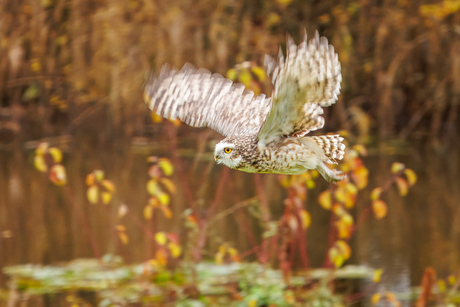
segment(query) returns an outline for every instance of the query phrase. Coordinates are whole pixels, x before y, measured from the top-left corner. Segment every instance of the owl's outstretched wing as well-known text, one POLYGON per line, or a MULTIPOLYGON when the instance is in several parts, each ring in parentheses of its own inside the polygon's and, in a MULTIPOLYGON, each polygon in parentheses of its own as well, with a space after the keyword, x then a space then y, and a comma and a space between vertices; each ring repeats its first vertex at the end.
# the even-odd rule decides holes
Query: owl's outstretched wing
POLYGON ((320 38, 317 31, 315 37, 307 43, 306 36, 298 46, 294 44, 293 39, 288 36, 286 61, 281 50, 277 61, 267 55, 264 64, 267 73, 271 79, 274 87, 273 101, 270 112, 259 133, 259 145, 265 145, 284 136, 299 135, 303 136, 309 132, 323 127, 324 123, 322 107, 328 107, 335 102, 340 91, 341 73, 340 63, 334 49, 324 36, 320 38))
POLYGON ((225 136, 231 136, 257 134, 269 111, 271 103, 271 98, 266 98, 265 95, 255 96, 253 92, 245 89, 244 85, 234 83, 218 74, 212 74, 204 69, 196 69, 192 64, 187 64, 179 71, 173 70, 165 65, 162 69, 158 77, 151 77, 146 84, 144 94, 144 100, 150 109, 163 117, 170 119, 178 119, 194 127, 210 127, 225 136))

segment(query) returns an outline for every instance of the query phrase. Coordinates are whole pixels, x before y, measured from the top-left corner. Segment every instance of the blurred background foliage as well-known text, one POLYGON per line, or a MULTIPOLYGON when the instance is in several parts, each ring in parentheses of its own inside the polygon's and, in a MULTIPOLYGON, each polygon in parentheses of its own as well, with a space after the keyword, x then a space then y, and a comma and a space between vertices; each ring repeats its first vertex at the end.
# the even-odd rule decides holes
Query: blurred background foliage
MULTIPOLYGON (((195 129, 151 115, 142 100, 142 87, 149 70, 158 71, 166 62, 178 69, 187 61, 243 83, 258 93, 271 94, 270 84, 260 71, 264 54, 277 55, 279 46, 284 50, 287 32, 299 43, 305 29, 310 37, 316 29, 335 47, 342 65, 342 91, 337 104, 326 110, 326 132, 345 130, 349 145, 365 145, 369 156, 361 158, 370 171, 354 208, 342 216, 357 216, 368 207, 372 188, 383 186, 392 175, 390 169, 394 161, 401 161, 418 174, 419 182, 402 199, 396 190, 388 190, 385 207, 379 202, 376 206, 386 219, 367 219, 349 243, 353 251, 348 262, 385 268, 388 289, 419 284, 425 266, 433 266, 441 279, 460 269, 460 153, 459 149, 460 49, 460 2, 455 0, 429 1, 385 0, 335 1, 267 0, 230 1, 102 0, 1 0, 0 9, 0 266, 24 263, 52 263, 84 257, 100 257, 103 253, 120 254, 127 263, 145 261, 156 255, 157 263, 182 254, 180 248, 189 250, 191 259, 214 258, 218 261, 236 260, 244 250, 248 260, 255 259, 253 248, 257 239, 250 234, 270 231, 270 222, 286 215, 284 203, 296 195, 294 182, 271 175, 258 176, 231 171, 215 165, 211 153, 219 135, 208 129, 195 129), (253 211, 246 215, 237 208, 247 208, 253 211), (253 207, 254 200, 266 206, 253 207), (37 170, 48 174, 50 181, 37 170)), ((328 186, 325 182, 305 177, 298 180, 311 189, 301 199, 308 211, 300 212, 300 224, 311 227, 305 238, 309 258, 296 258, 295 267, 321 267, 330 250, 329 225, 331 214, 324 202, 317 205, 317 199, 328 186)), ((351 231, 346 224, 341 228, 344 234, 351 231)))

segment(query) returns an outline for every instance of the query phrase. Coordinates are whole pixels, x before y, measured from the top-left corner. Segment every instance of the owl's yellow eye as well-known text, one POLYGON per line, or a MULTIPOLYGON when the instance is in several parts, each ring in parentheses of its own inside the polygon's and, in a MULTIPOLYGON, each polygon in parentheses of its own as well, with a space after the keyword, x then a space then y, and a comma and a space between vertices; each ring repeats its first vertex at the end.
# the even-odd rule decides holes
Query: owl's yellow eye
POLYGON ((225 149, 224 147, 224 152, 227 153, 227 154, 232 152, 232 149, 228 147, 226 147, 225 149))

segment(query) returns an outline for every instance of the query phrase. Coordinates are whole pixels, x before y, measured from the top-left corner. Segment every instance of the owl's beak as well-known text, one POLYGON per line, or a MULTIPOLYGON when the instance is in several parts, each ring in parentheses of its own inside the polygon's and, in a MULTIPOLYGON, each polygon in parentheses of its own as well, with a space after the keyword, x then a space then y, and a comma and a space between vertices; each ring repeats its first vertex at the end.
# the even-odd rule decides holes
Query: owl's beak
POLYGON ((214 160, 217 161, 220 157, 220 156, 215 154, 214 156, 214 160))

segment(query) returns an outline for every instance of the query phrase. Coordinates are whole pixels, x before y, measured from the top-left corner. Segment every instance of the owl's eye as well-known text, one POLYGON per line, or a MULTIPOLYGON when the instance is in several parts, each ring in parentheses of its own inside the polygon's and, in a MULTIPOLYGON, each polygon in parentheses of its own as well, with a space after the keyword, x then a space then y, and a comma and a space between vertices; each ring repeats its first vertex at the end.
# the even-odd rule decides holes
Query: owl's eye
POLYGON ((232 149, 228 147, 226 147, 225 149, 224 147, 224 152, 228 154, 232 152, 232 149))

